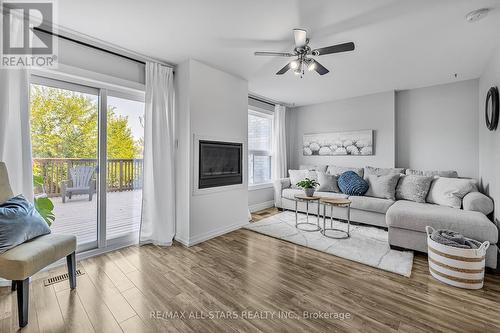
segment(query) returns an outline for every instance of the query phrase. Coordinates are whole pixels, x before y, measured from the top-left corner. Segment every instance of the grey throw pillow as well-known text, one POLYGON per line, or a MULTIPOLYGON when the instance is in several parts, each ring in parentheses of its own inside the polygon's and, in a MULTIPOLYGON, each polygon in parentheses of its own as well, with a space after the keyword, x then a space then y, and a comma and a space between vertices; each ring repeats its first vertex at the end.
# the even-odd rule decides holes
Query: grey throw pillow
POLYGON ((330 175, 323 172, 318 172, 318 178, 317 180, 320 185, 317 189, 317 191, 326 192, 333 192, 340 193, 340 190, 337 183, 337 176, 333 175, 330 175))
POLYGON ((462 200, 468 193, 477 191, 477 187, 474 180, 469 179, 438 177, 433 180, 426 200, 430 203, 461 209, 462 205, 462 200))
POLYGON ((365 196, 375 197, 379 198, 395 200, 395 193, 396 187, 400 176, 398 173, 393 175, 384 175, 380 176, 374 175, 369 175, 365 176, 365 181, 368 183, 369 187, 368 191, 365 194, 365 196))
POLYGON ((433 178, 434 177, 430 177, 415 175, 401 175, 396 190, 396 200, 407 200, 416 202, 425 203, 433 178))
POLYGON ((437 177, 435 176, 450 178, 458 178, 458 172, 453 170, 443 170, 445 171, 431 170, 426 171, 411 169, 406 169, 406 175, 416 175, 432 177, 437 177))
POLYGON ((21 194, 0 204, 0 254, 16 246, 36 237, 50 233, 50 229, 44 220, 36 210, 34 206, 29 202, 21 194))
POLYGON ((370 175, 388 175, 399 174, 403 173, 405 169, 403 168, 380 168, 368 166, 367 165, 364 169, 364 174, 365 176, 370 175))

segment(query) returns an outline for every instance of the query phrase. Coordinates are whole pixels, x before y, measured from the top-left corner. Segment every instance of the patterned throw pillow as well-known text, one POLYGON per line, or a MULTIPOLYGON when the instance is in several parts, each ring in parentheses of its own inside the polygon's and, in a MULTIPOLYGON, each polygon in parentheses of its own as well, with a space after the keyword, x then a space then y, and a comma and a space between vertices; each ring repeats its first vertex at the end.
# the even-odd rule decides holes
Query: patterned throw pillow
POLYGON ((316 191, 327 192, 335 192, 339 194, 340 190, 337 183, 337 176, 333 175, 330 175, 323 172, 319 172, 317 173, 318 177, 317 181, 320 184, 316 191))
POLYGON ((338 177, 338 186, 342 193, 349 195, 360 196, 364 195, 368 189, 368 183, 354 171, 347 171, 343 173, 338 177))
POLYGON ((425 203, 427 195, 429 191, 433 177, 429 176, 409 175, 402 175, 399 180, 396 190, 396 200, 407 200, 416 202, 425 203))
POLYGON ((437 177, 435 176, 450 178, 458 178, 458 174, 457 171, 451 170, 446 170, 442 171, 434 170, 426 171, 411 169, 406 169, 405 173, 407 174, 405 175, 417 175, 431 177, 437 177))

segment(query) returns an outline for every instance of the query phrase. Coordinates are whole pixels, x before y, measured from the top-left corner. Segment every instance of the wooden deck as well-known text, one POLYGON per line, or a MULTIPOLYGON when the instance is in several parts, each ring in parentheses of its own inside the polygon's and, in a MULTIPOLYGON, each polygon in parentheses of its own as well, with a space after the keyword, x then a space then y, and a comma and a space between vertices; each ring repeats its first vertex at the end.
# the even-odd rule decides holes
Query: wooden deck
MULTIPOLYGON (((52 198, 55 208, 56 219, 51 228, 53 233, 60 233, 77 235, 79 245, 97 240, 97 196, 95 195, 90 203, 87 195, 78 195, 68 200, 63 204, 60 197, 52 198)), ((138 190, 133 191, 113 192, 109 192, 107 196, 107 238, 110 239, 118 237, 131 232, 138 232, 140 224, 141 211, 142 191, 138 190)))

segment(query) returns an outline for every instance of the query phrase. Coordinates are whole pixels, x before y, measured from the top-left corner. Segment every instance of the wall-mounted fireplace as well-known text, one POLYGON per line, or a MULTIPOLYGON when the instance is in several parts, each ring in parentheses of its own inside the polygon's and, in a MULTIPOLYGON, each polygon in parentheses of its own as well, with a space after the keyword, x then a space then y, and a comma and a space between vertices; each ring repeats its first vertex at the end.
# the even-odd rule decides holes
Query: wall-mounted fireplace
POLYGON ((199 181, 198 188, 200 189, 240 184, 243 182, 242 165, 242 156, 243 152, 241 143, 199 140, 199 181))

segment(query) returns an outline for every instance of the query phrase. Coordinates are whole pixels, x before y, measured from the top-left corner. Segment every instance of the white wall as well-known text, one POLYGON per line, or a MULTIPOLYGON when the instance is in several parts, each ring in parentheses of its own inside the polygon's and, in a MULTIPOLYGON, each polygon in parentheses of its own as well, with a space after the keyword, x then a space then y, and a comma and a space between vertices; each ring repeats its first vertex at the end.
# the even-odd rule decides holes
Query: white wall
POLYGON ((145 65, 141 63, 123 58, 115 55, 60 38, 58 40, 58 63, 62 65, 58 70, 65 71, 66 66, 68 66, 96 73, 100 75, 105 75, 127 81, 145 84, 145 65))
POLYGON ((380 167, 395 167, 395 116, 394 91, 386 92, 324 103, 299 107, 294 109, 289 113, 291 116, 287 123, 289 130, 289 139, 291 159, 291 164, 289 168, 297 168, 301 164, 334 164, 344 166, 353 166, 362 167, 368 165, 380 167), (366 129, 374 129, 375 154, 371 156, 302 156, 302 140, 303 134, 342 131, 363 130, 366 129))
POLYGON ((477 127, 478 79, 416 89, 400 91, 396 93, 396 148, 397 156, 396 163, 397 167, 411 168, 425 170, 457 170, 460 176, 478 178, 478 131, 477 127))
POLYGON ((236 229, 247 223, 248 203, 248 195, 246 177, 242 186, 229 188, 221 191, 200 194, 193 191, 194 165, 194 150, 195 136, 199 136, 224 141, 236 140, 243 143, 245 148, 243 156, 246 156, 247 137, 248 91, 247 81, 216 69, 194 60, 190 60, 177 68, 176 75, 180 76, 177 82, 177 88, 180 95, 177 120, 177 138, 179 147, 177 173, 177 192, 179 196, 177 200, 177 239, 185 244, 190 245, 236 229), (189 170, 189 174, 184 173, 189 170))
POLYGON ((500 87, 500 46, 493 55, 488 64, 485 68, 479 80, 478 120, 479 138, 479 177, 484 190, 488 194, 492 197, 495 202, 495 214, 498 226, 498 220, 500 205, 500 127, 495 131, 489 131, 485 126, 484 105, 487 92, 491 86, 495 86, 500 87))

